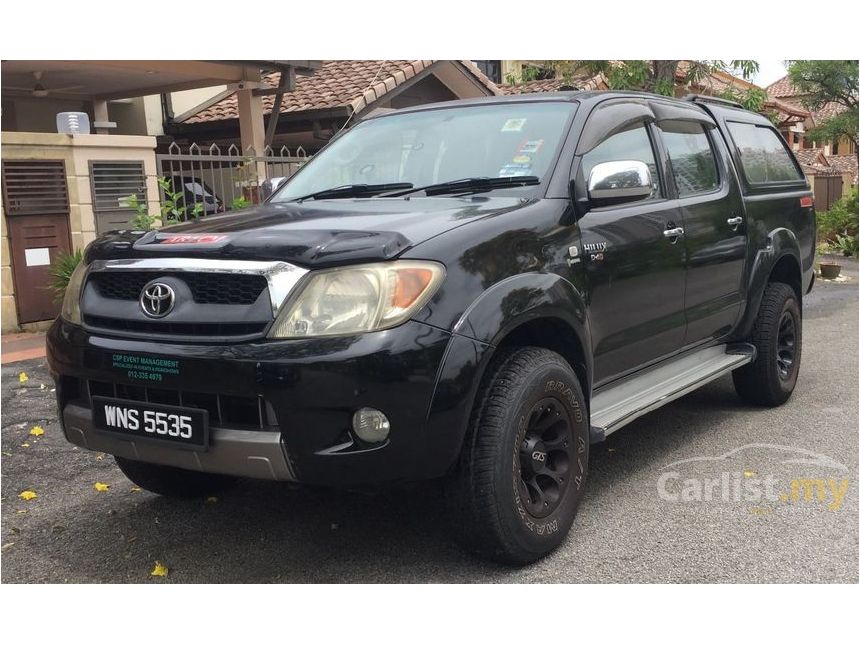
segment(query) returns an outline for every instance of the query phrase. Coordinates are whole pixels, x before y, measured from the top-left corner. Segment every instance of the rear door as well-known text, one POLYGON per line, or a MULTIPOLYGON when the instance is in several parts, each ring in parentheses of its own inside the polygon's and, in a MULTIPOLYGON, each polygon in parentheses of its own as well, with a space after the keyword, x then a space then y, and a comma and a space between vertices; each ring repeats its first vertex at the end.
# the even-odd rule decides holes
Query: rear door
POLYGON ((596 387, 677 351, 683 343, 685 324, 683 306, 685 271, 685 247, 680 237, 667 236, 667 231, 684 226, 677 201, 671 198, 665 183, 665 157, 656 140, 653 113, 640 100, 626 106, 623 100, 609 102, 595 109, 585 126, 577 153, 576 180, 579 192, 596 164, 609 161, 642 161, 652 170, 653 190, 649 197, 632 203, 589 209, 579 220, 581 240, 579 255, 589 292, 589 320, 594 358, 594 383, 596 387))
POLYGON ((736 179, 731 171, 725 146, 718 134, 713 120, 697 107, 654 105, 659 118, 658 124, 663 144, 669 157, 670 177, 679 200, 685 231, 683 242, 687 258, 684 307, 687 324, 684 345, 691 345, 728 334, 737 319, 742 301, 742 283, 747 247, 744 206, 736 179))

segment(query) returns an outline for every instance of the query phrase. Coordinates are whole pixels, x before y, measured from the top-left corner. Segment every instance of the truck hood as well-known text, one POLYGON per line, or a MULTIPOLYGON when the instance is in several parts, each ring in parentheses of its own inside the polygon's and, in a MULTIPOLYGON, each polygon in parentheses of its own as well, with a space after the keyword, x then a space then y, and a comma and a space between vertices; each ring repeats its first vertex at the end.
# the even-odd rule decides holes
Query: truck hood
POLYGON ((518 197, 477 195, 464 197, 443 197, 398 199, 343 199, 297 203, 268 203, 226 215, 206 217, 196 221, 147 232, 125 230, 109 232, 88 246, 86 262, 96 260, 163 257, 167 255, 256 260, 281 260, 307 267, 317 267, 371 261, 389 260, 433 237, 488 216, 521 208, 528 202, 518 197))

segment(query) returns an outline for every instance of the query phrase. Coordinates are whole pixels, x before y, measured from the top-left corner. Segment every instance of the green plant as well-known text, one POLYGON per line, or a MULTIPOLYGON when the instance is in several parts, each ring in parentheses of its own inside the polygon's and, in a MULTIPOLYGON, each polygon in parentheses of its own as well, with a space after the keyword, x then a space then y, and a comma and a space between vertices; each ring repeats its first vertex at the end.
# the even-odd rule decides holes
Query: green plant
POLYGON ((793 60, 788 63, 789 78, 804 106, 812 111, 816 111, 829 104, 834 104, 840 108, 838 112, 831 111, 832 116, 823 120, 816 118, 816 125, 805 134, 810 140, 822 142, 838 140, 843 137, 848 138, 856 146, 858 142, 858 61, 830 60, 793 60))
POLYGON ((857 257, 858 253, 858 248, 860 245, 860 240, 858 240, 858 236, 856 234, 853 236, 849 236, 837 235, 836 247, 845 257, 857 257))
POLYGON ((253 203, 244 197, 244 195, 239 195, 241 196, 234 197, 231 202, 231 210, 236 210, 248 207, 253 203))
POLYGON ((129 221, 129 225, 136 230, 150 230, 155 227, 156 222, 160 222, 164 225, 176 224, 186 219, 185 214, 197 220, 204 210, 204 203, 196 201, 190 211, 188 210, 183 191, 171 191, 172 185, 170 179, 166 177, 159 177, 157 181, 163 196, 160 207, 160 214, 149 214, 147 203, 139 200, 137 194, 132 194, 125 199, 125 204, 135 210, 137 214, 129 221))
POLYGON ((829 242, 833 246, 837 245, 839 236, 852 238, 856 240, 858 236, 858 187, 853 187, 850 192, 834 203, 829 211, 817 213, 818 240, 829 242))
MULTIPOLYGON (((566 81, 570 81, 584 74, 591 76, 602 72, 610 89, 622 89, 643 90, 665 95, 673 96, 678 87, 692 85, 716 72, 728 72, 748 78, 755 74, 759 68, 758 62, 750 60, 687 60, 627 60, 621 61, 599 60, 575 60, 571 61, 553 61, 555 67, 566 81), (679 78, 678 71, 683 70, 683 77, 679 78)), ((738 97, 742 103, 763 103, 763 91, 756 92, 744 93, 738 97)))
POLYGON ((48 287, 54 294, 54 302, 62 302, 69 281, 73 272, 83 259, 83 253, 82 249, 77 249, 74 253, 70 254, 62 251, 57 255, 54 262, 51 266, 49 271, 51 278, 48 287))

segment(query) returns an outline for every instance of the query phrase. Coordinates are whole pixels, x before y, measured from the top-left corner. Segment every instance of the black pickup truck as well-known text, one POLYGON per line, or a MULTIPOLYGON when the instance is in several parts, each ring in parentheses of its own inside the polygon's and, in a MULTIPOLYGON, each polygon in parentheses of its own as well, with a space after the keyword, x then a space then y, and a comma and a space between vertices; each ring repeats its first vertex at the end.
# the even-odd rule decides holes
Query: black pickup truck
POLYGON ((165 495, 203 494, 242 476, 329 486, 353 486, 438 478, 446 490, 454 528, 477 550, 506 562, 525 563, 544 556, 564 540, 583 496, 590 446, 641 415, 730 372, 739 396, 751 404, 773 406, 787 401, 796 383, 801 355, 802 297, 812 287, 816 221, 810 189, 793 155, 769 120, 727 102, 693 96, 684 100, 631 92, 587 92, 456 101, 407 109, 364 120, 337 137, 259 207, 159 230, 110 232, 90 245, 68 288, 61 314, 47 338, 65 437, 81 447, 113 454, 124 473, 141 487, 165 495))

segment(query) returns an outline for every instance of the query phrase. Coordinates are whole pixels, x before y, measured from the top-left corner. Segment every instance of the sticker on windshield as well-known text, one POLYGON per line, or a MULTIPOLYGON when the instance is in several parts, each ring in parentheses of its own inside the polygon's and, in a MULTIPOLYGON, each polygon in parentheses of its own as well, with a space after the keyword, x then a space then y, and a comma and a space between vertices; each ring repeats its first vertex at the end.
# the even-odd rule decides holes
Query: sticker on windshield
POLYGON ((514 119, 508 119, 504 124, 501 130, 503 132, 521 132, 525 124, 527 119, 523 118, 516 118, 514 119))
POLYGON ((531 157, 527 155, 517 155, 512 160, 514 164, 529 164, 531 161, 531 157))
POLYGON ((544 143, 544 139, 540 139, 536 140, 530 140, 525 142, 520 148, 518 152, 522 154, 536 154, 541 148, 544 143))
POLYGON ((528 176, 532 174, 531 170, 532 166, 530 163, 526 164, 522 164, 510 163, 501 168, 498 174, 499 177, 511 177, 528 176))

